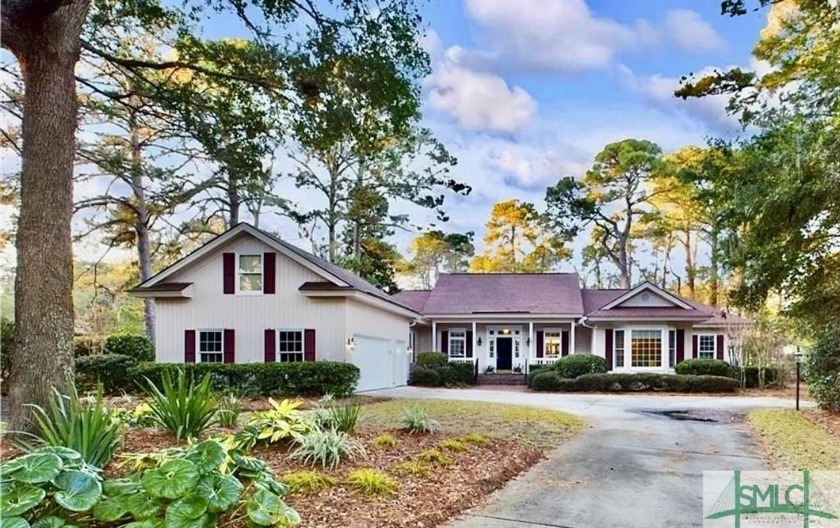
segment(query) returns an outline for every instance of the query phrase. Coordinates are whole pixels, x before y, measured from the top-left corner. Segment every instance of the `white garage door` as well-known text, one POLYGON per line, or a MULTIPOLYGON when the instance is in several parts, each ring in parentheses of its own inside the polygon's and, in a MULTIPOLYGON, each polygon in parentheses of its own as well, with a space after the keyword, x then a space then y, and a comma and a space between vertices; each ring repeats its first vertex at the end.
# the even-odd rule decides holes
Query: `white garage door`
POLYGON ((394 363, 394 355, 390 348, 390 341, 386 339, 381 339, 364 336, 354 335, 355 346, 352 353, 353 363, 360 368, 360 379, 356 391, 362 391, 393 387, 394 363))

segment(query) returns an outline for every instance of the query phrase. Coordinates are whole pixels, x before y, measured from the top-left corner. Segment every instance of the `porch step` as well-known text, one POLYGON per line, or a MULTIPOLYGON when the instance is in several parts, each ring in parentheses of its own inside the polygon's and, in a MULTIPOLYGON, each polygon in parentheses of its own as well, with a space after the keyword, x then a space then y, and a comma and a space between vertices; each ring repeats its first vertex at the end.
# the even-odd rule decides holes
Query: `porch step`
POLYGON ((526 385, 526 377, 524 374, 516 373, 494 373, 490 374, 479 374, 477 378, 477 385, 526 385))

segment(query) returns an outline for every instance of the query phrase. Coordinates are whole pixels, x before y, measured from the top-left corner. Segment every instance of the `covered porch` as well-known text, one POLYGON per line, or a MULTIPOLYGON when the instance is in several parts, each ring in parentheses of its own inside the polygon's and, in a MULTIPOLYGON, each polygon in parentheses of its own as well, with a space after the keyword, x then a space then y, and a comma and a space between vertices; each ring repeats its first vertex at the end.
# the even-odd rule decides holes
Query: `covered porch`
POLYGON ((421 351, 427 350, 445 353, 451 362, 463 362, 476 363, 479 374, 504 373, 526 374, 532 366, 550 364, 567 355, 577 352, 591 353, 592 340, 591 330, 575 325, 575 318, 546 319, 542 318, 475 318, 433 319, 426 324, 415 326, 413 330, 414 350, 421 351))

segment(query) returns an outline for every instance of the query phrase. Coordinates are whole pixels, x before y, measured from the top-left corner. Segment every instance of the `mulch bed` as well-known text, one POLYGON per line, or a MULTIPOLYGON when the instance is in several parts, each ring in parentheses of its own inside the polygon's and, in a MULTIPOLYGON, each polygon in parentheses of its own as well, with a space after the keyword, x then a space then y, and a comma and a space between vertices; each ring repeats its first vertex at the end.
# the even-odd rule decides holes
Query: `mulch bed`
POLYGON ((840 412, 833 412, 817 410, 806 412, 805 417, 812 422, 825 430, 835 437, 840 441, 840 412))

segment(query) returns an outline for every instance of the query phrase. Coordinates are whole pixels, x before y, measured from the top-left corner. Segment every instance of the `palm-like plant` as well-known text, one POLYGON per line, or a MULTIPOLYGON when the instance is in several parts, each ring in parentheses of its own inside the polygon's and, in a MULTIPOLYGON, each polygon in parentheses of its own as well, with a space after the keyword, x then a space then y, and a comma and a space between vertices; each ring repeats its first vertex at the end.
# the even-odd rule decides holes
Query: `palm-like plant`
POLYGON ((150 398, 148 403, 151 409, 150 413, 155 422, 172 433, 178 441, 189 438, 194 438, 214 423, 217 402, 212 390, 210 374, 206 375, 199 383, 179 369, 175 381, 169 371, 163 372, 160 389, 147 377, 145 389, 150 398))
POLYGON ((123 423, 103 405, 102 390, 101 384, 92 403, 86 403, 79 396, 74 383, 68 384, 68 395, 64 395, 54 388, 46 409, 37 405, 32 405, 34 420, 37 430, 34 434, 36 446, 21 440, 20 444, 26 451, 31 451, 37 447, 45 446, 69 448, 79 453, 87 464, 101 468, 107 465, 122 440, 123 423))

